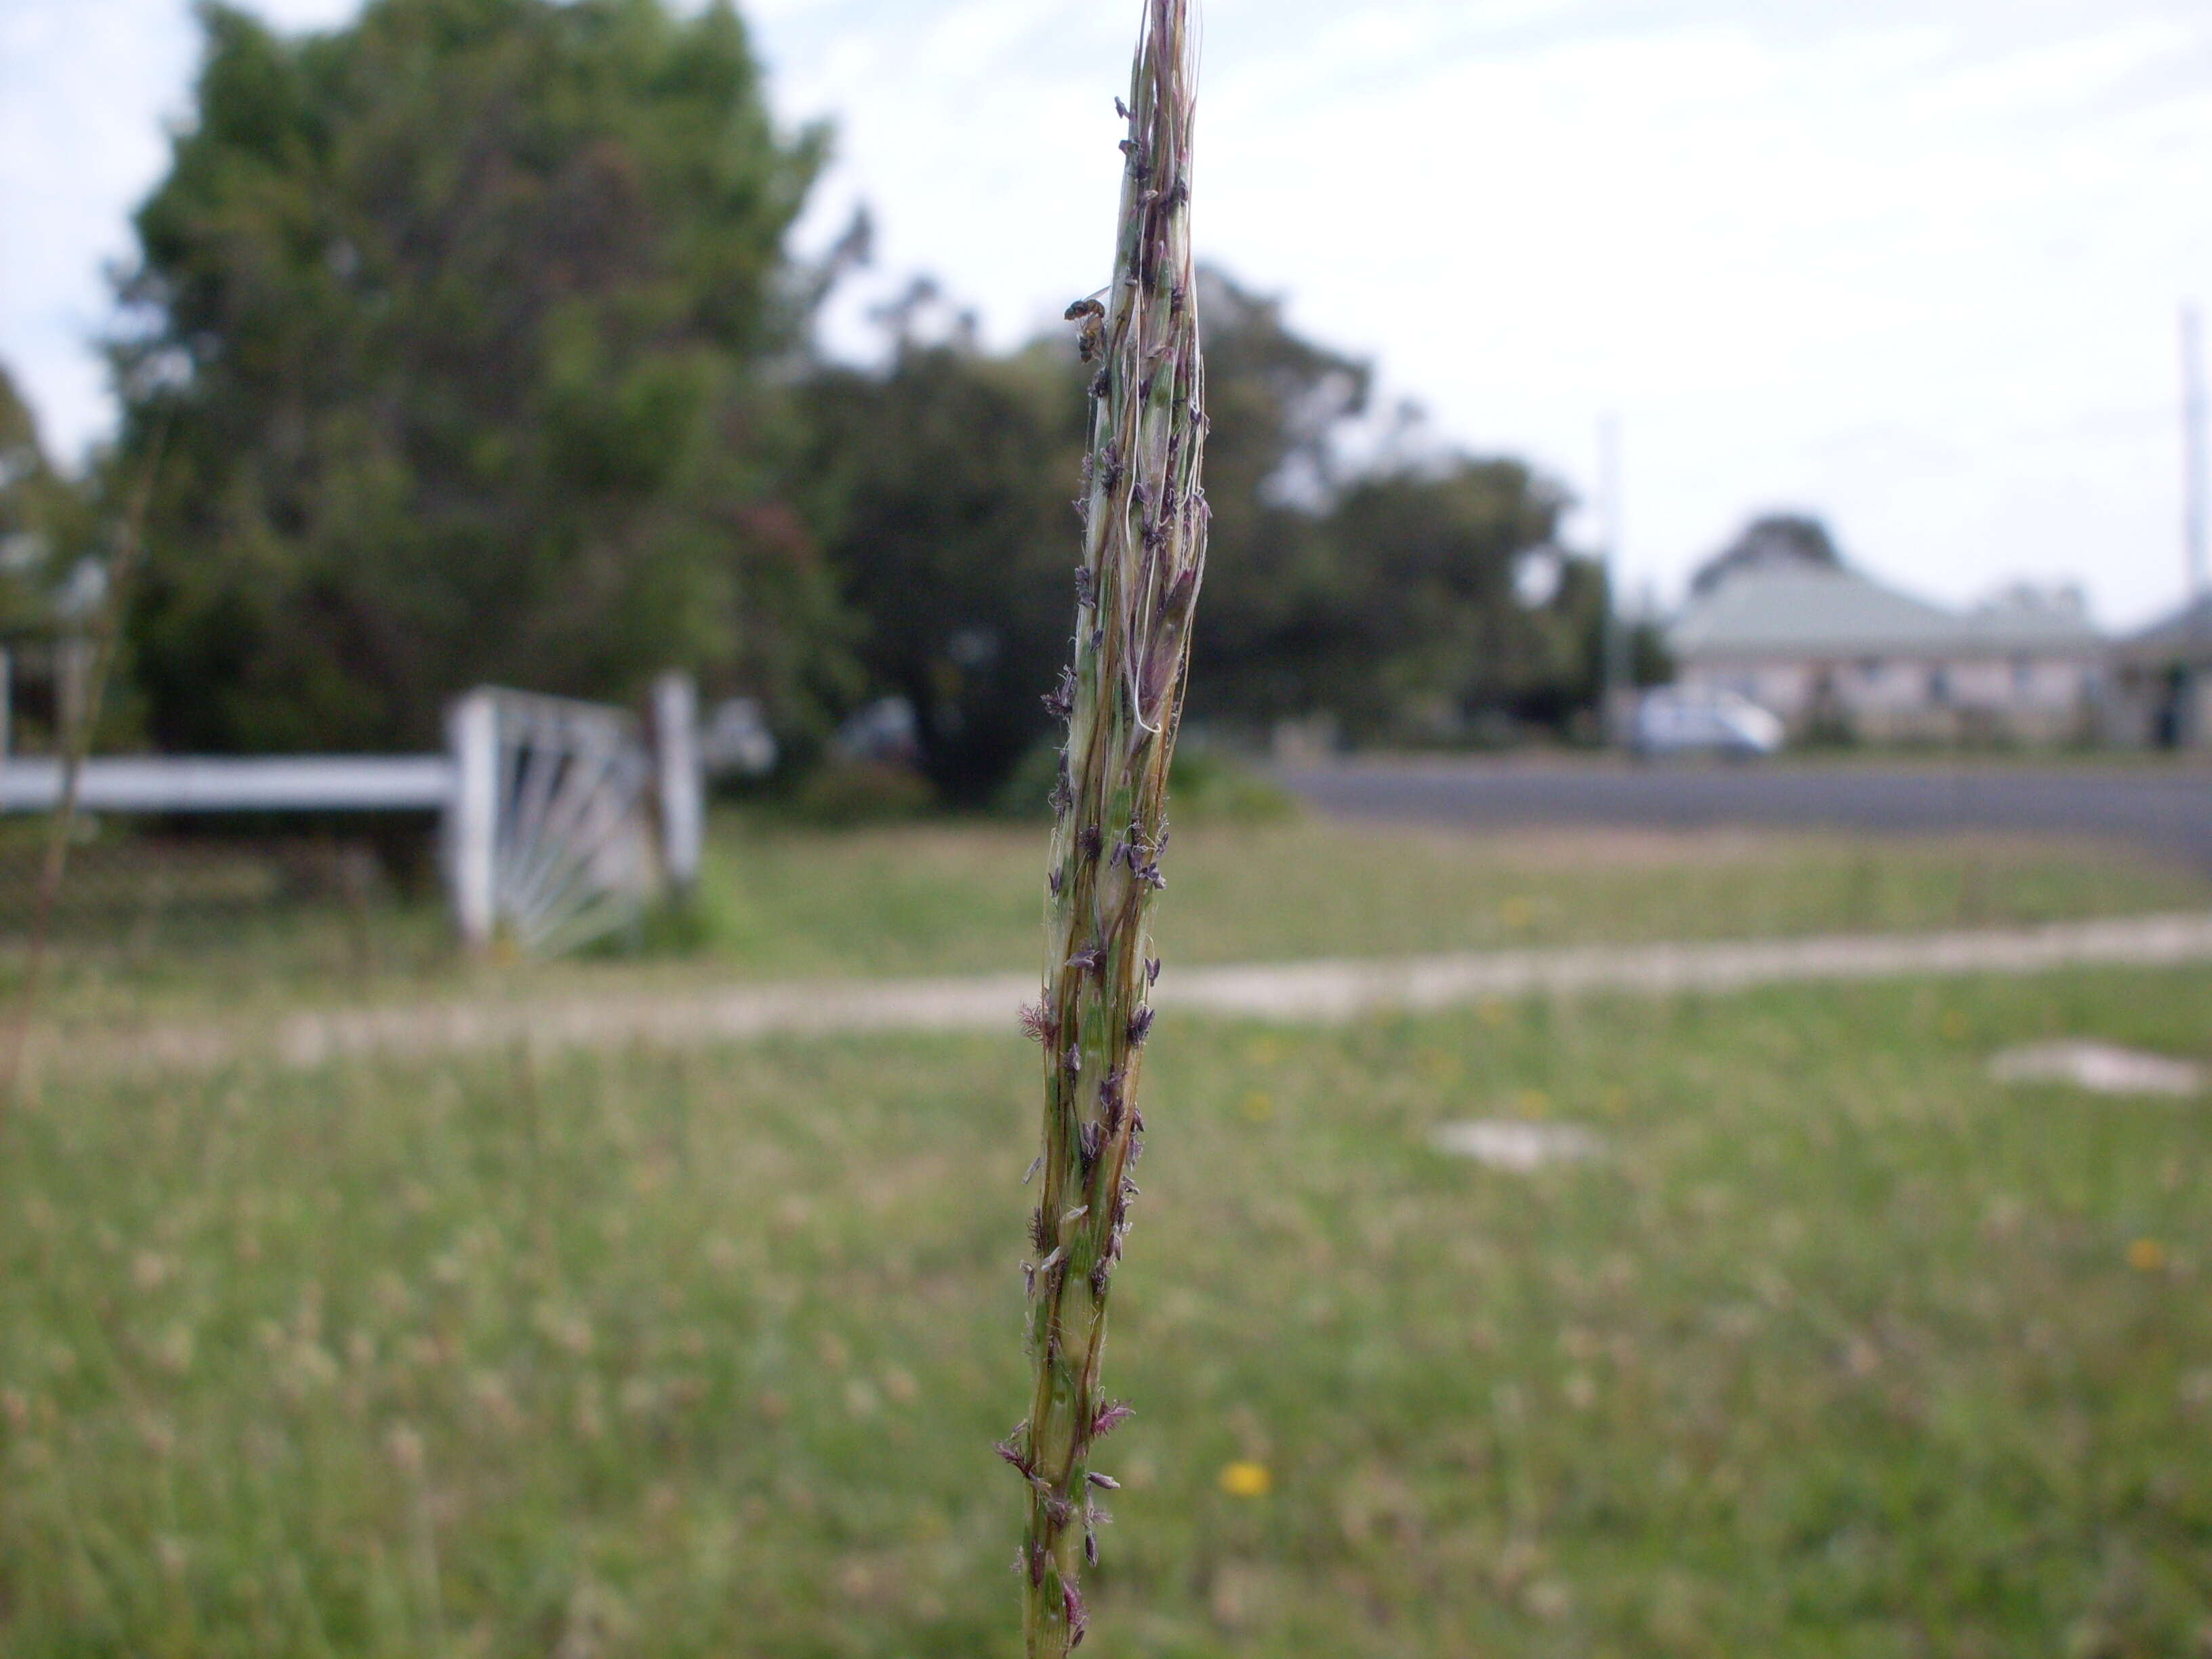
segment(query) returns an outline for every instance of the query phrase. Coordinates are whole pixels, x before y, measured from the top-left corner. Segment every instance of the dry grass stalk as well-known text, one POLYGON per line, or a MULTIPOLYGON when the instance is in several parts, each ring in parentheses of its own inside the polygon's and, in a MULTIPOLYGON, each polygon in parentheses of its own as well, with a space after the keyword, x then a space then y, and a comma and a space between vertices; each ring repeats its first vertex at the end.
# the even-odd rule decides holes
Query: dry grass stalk
POLYGON ((137 481, 126 506, 92 633, 94 653, 78 705, 63 733, 60 796, 52 816, 37 888, 23 977, 0 1060, 0 1126, 17 1105, 31 1024, 36 1014, 50 933, 77 825, 83 768, 100 719, 106 685, 112 668, 130 589, 143 553, 145 525, 170 426, 165 414, 155 428, 137 481))
POLYGON ((1068 719, 1048 878, 1048 963, 1042 1000, 1024 1018, 1046 1054, 1042 1176, 1031 1231, 1030 1346, 1036 1372, 1030 1414, 1000 1449, 1030 1487, 1023 1556, 1027 1654, 1064 1656, 1084 1638, 1081 1565, 1097 1558, 1097 1492, 1115 1483, 1090 1467, 1093 1445, 1127 1411, 1106 1399, 1099 1380, 1111 1278, 1121 1253, 1142 1129, 1137 1087, 1158 960, 1150 953, 1149 918, 1167 836, 1166 781, 1182 701, 1191 619, 1203 569, 1208 512, 1200 480, 1206 421, 1188 216, 1196 47, 1189 0, 1146 0, 1126 116, 1125 170, 1112 283, 1071 308, 1093 377, 1073 665, 1048 702, 1068 719))

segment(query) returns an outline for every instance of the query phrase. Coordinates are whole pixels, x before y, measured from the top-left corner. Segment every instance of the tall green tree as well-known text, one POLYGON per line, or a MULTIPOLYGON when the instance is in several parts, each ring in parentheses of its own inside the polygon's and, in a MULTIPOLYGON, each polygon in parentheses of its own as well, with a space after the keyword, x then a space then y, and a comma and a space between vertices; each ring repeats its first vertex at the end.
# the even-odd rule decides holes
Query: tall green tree
POLYGON ((1355 738, 1446 735, 1486 714, 1554 726, 1595 696, 1603 601, 1603 573, 1594 562, 1555 550, 1553 542, 1567 497, 1521 460, 1449 456, 1363 477, 1350 483, 1325 517, 1321 531, 1334 556, 1326 579, 1313 596, 1322 625, 1313 672, 1304 688, 1314 706, 1338 714, 1355 738), (1524 602, 1517 585, 1522 562, 1534 556, 1557 562, 1557 580, 1539 601, 1524 602))
MULTIPOLYGON (((983 351, 928 283, 885 311, 891 347, 880 368, 820 365, 807 383, 809 500, 861 631, 860 650, 871 693, 903 695, 915 708, 926 767, 952 799, 983 799, 1053 727, 1040 699, 1066 659, 1081 527, 1074 514, 1090 369, 1077 360, 1073 331, 1003 356, 983 351)), ((1308 710, 1334 558, 1319 511, 1338 483, 1337 431, 1364 406, 1366 368, 1289 330, 1279 303, 1210 269, 1200 274, 1208 363, 1206 493, 1213 514, 1205 615, 1195 646, 1192 700, 1200 714, 1242 720, 1308 710)))
POLYGON ((1261 721, 1316 709, 1316 682, 1336 624, 1328 611, 1338 555, 1323 532, 1322 511, 1344 483, 1340 447, 1345 428, 1366 410, 1372 375, 1368 365, 1297 333, 1285 324, 1280 300, 1245 288, 1216 268, 1201 271, 1200 309, 1205 321, 1211 430, 1205 487, 1213 514, 1203 621, 1194 635, 1190 695, 1191 718, 1261 721))
MULTIPOLYGON (((1291 329, 1278 302, 1212 269, 1200 273, 1211 428, 1204 483, 1212 516, 1203 618, 1194 635, 1191 717, 1255 730, 1281 718, 1328 712, 1358 739, 1448 736, 1484 715, 1562 729, 1596 698, 1603 577, 1589 561, 1560 556, 1559 580, 1540 603, 1525 603, 1516 583, 1524 559, 1552 544, 1567 499, 1559 487, 1516 460, 1431 453, 1378 465, 1348 461, 1346 434, 1365 412, 1371 380, 1368 366, 1291 329)), ((805 382, 805 495, 858 625, 868 695, 903 695, 915 708, 925 766, 952 799, 986 799, 1051 725, 1039 698, 1066 657, 1079 526, 1073 512, 1088 375, 1066 337, 1000 356, 985 352, 926 283, 887 311, 892 347, 877 368, 817 364, 805 382)))
POLYGON ((173 747, 313 750, 432 741, 445 698, 480 679, 586 696, 625 696, 658 668, 681 664, 797 706, 836 654, 836 599, 803 521, 778 489, 788 423, 775 367, 801 325, 782 240, 823 158, 824 134, 775 131, 742 24, 725 0, 686 19, 658 0, 372 0, 352 26, 291 39, 223 4, 202 3, 204 64, 169 173, 137 216, 141 256, 123 291, 143 327, 116 349, 130 446, 143 446, 165 416, 171 425, 131 627, 135 671, 155 734, 173 747))
POLYGON ((988 355, 957 326, 943 338, 921 336, 911 304, 893 314, 893 350, 880 370, 825 365, 809 381, 805 398, 811 434, 805 470, 813 508, 859 632, 856 646, 872 693, 903 696, 915 708, 924 765, 940 790, 956 802, 987 799, 1049 723, 1041 699, 1066 658, 1080 527, 1073 508, 1084 443, 1085 379, 1065 343, 1042 341, 1012 355, 988 355))
POLYGON ((1522 461, 1440 453, 1355 465, 1345 457, 1346 434, 1368 411, 1373 375, 1369 365, 1295 332, 1277 300, 1246 289, 1215 270, 1202 281, 1212 426, 1205 480, 1214 517, 1203 621, 1195 634, 1191 714, 1259 727, 1279 718, 1329 713, 1358 739, 1446 735, 1486 712, 1558 727, 1595 697, 1601 580, 1588 561, 1562 557, 1559 582, 1539 605, 1521 602, 1516 580, 1524 557, 1553 544, 1567 497, 1522 461))

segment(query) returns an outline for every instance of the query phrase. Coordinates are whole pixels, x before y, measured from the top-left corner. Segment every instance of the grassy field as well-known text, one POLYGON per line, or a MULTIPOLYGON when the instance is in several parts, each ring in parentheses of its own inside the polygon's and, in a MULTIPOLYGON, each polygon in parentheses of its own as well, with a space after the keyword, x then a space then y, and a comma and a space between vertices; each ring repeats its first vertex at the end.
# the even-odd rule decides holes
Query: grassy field
MULTIPOLYGON (((1176 832, 1159 938, 1171 963, 1269 960, 1535 945, 1980 927, 2212 906, 2212 876, 2112 848, 1982 836, 1881 840, 1756 833, 1680 835, 1566 830, 1481 837, 1352 827, 1310 819, 1262 825, 1194 824, 1176 832)), ((457 959, 435 903, 292 906, 216 916, 103 917, 100 932, 64 940, 45 1003, 52 1014, 97 1022, 210 1011, 226 1017, 270 1004, 422 997, 458 989, 572 990, 593 985, 977 972, 1033 967, 1040 945, 1042 835, 1036 828, 968 821, 822 832, 731 815, 716 823, 699 920, 586 962, 473 967, 457 959)), ((21 951, 0 945, 0 995, 21 974, 21 951)))
MULTIPOLYGON (((1498 1006, 1326 1033, 1164 1020, 1153 1040, 1152 1130, 1129 1262, 1119 1280, 1114 1386, 1136 1402, 1101 1462, 1125 1481, 1096 1582, 1093 1648, 1147 1656, 1842 1656, 2175 1659, 2212 1642, 2212 1107, 2003 1088, 1986 1080, 1992 1050, 2052 1033, 2109 1037, 2212 1060, 2212 972, 2087 972, 2031 980, 1774 991, 1672 1003, 1498 1006), (1478 1115, 1530 1116, 1588 1126, 1608 1151, 1590 1164, 1514 1176, 1447 1158, 1429 1146, 1437 1125, 1478 1115)), ((309 1073, 238 1073, 182 1086, 84 1085, 9 1122, 0 1144, 0 1652, 59 1656, 744 1656, 745 1659, 986 1659, 1013 1653, 1013 1478, 989 1455, 1021 1407, 1016 1328, 1034 1051, 1006 1037, 788 1044, 309 1073)), ((1364 926, 1366 948, 1571 935, 1593 925, 1577 884, 1589 878, 1532 856, 1515 874, 1469 875, 1449 922, 1407 903, 1364 926)), ((1178 848, 1181 948, 1190 954, 1290 953, 1332 943, 1290 915, 1208 933, 1207 893, 1258 878, 1200 838, 1178 848)), ((860 837, 836 849, 858 883, 912 880, 918 849, 952 872, 987 867, 957 841, 860 837)), ((964 944, 847 963, 832 950, 809 965, 886 970, 995 962, 996 927, 933 921, 964 944)), ((1870 924, 1904 920, 1894 897, 1869 900, 1839 854, 1798 915, 1870 924)), ((1644 896, 1642 932, 1738 931, 1756 907, 1705 915, 1680 897, 1644 896)), ((1754 878, 1668 867, 1715 902, 1754 878)), ((1935 894, 1881 862, 1876 895, 1935 894)))
MULTIPOLYGON (((1892 840, 1743 833, 1667 834, 1567 830, 1485 836, 1338 824, 1314 818, 1264 826, 1200 826, 1176 833, 1159 929, 1163 945, 1176 962, 1255 961, 1540 945, 1991 926, 2212 904, 2212 882, 2202 872, 2101 848, 1986 837, 1892 840)), ((896 829, 836 836, 730 833, 717 842, 718 954, 731 965, 755 974, 916 973, 1028 967, 1036 956, 1042 877, 1033 831, 963 826, 896 829)))

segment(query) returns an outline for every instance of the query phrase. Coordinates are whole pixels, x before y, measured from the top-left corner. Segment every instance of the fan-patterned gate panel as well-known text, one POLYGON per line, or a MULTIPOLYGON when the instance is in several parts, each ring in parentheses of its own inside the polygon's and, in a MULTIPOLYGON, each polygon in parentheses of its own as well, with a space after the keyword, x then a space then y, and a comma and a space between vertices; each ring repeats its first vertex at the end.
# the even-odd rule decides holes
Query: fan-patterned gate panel
POLYGON ((501 940, 531 954, 555 955, 590 942, 635 920, 665 881, 654 800, 655 761, 639 722, 623 709, 505 690, 483 690, 464 698, 453 710, 453 748, 458 764, 453 857, 456 904, 464 933, 479 944, 501 940))

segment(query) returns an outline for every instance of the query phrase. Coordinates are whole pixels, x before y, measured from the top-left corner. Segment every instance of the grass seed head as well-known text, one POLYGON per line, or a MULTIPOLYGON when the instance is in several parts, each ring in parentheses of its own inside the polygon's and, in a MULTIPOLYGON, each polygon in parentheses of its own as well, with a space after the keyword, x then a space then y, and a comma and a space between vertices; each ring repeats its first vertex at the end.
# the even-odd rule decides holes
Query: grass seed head
MULTIPOLYGON (((1182 709, 1192 616, 1203 575, 1207 520, 1200 481, 1206 420, 1188 216, 1196 42, 1190 0, 1146 0, 1128 100, 1116 104, 1128 126, 1112 281, 1068 308, 1083 360, 1098 365, 1091 382, 1074 659, 1045 702, 1068 731, 1053 798, 1055 822, 1048 887, 1049 965, 1032 1033, 1046 1033, 1042 1217, 1060 1214, 1051 1253, 1041 1264, 1031 1443, 1037 1475, 1063 1493, 1079 1484, 1083 1449, 1119 1407, 1082 1421, 1099 1368, 1112 1261, 1118 1257, 1136 1143, 1138 1058, 1152 1024, 1144 995, 1159 972, 1150 950, 1150 907, 1163 887, 1167 775, 1182 709), (1093 1214, 1087 1194, 1107 1196, 1106 1214, 1093 1214), (1061 1268, 1070 1254, 1089 1271, 1073 1275, 1061 1268)), ((1096 1547, 1075 1540, 1052 1504, 1032 1502, 1028 1546, 1033 1564, 1025 1620, 1028 1656, 1061 1658, 1082 1639, 1085 1620, 1076 1577, 1096 1547), (1049 1557, 1049 1572, 1035 1571, 1038 1551, 1049 1557)))

